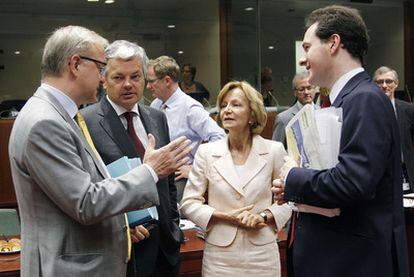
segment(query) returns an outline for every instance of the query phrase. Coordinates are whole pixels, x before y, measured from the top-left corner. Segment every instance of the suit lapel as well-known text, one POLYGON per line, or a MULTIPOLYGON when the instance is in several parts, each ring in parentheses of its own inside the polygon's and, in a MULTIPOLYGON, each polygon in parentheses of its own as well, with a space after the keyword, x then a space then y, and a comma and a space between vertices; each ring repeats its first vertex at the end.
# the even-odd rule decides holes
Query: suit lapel
POLYGON ((103 177, 107 176, 107 172, 103 167, 103 162, 99 160, 99 159, 89 145, 81 131, 79 127, 75 122, 69 115, 60 103, 56 99, 56 98, 47 91, 38 89, 34 96, 41 98, 51 104, 62 117, 70 126, 76 133, 83 143, 84 148, 89 154, 92 158, 98 170, 103 177))
POLYGON ((100 103, 102 112, 98 114, 101 118, 100 123, 102 127, 112 139, 122 152, 129 157, 134 157, 138 156, 138 154, 133 143, 129 138, 124 126, 119 118, 119 117, 113 108, 104 96, 100 103))
POLYGON ((160 147, 159 146, 159 139, 161 136, 159 131, 163 129, 158 125, 158 121, 153 119, 150 115, 150 112, 148 108, 142 105, 138 104, 138 110, 140 114, 141 120, 145 129, 147 134, 151 133, 156 139, 156 148, 160 147))
MULTIPOLYGON (((213 164, 214 167, 223 179, 232 187, 238 192, 242 195, 244 195, 243 189, 240 178, 237 174, 235 170, 233 161, 230 153, 227 147, 227 152, 226 150, 224 154, 219 154, 220 158, 213 164)), ((226 141, 227 143, 227 140, 223 140, 226 141)))
POLYGON ((332 106, 339 107, 341 106, 343 101, 344 97, 354 90, 363 80, 370 79, 370 76, 364 71, 357 74, 349 80, 341 91, 336 98, 332 106))
POLYGON ((214 162, 213 161, 213 166, 217 171, 220 176, 233 188, 242 195, 244 195, 239 176, 237 174, 235 170, 233 160, 230 152, 228 146, 228 136, 227 138, 217 141, 218 146, 214 148, 212 154, 213 158, 214 157, 218 159, 214 162))
POLYGON ((261 156, 268 153, 268 151, 264 141, 260 136, 254 136, 251 150, 247 159, 245 165, 246 170, 243 171, 240 179, 242 188, 244 188, 262 169, 266 165, 267 161, 261 156))
POLYGON ((253 141, 252 148, 246 161, 245 166, 246 170, 243 171, 240 177, 236 172, 231 154, 228 147, 228 139, 221 140, 222 145, 216 147, 213 152, 213 156, 218 157, 217 161, 214 162, 213 166, 222 177, 228 183, 237 191, 244 196, 244 188, 262 169, 266 165, 267 161, 261 155, 268 153, 268 151, 263 139, 259 136, 254 136, 253 141))

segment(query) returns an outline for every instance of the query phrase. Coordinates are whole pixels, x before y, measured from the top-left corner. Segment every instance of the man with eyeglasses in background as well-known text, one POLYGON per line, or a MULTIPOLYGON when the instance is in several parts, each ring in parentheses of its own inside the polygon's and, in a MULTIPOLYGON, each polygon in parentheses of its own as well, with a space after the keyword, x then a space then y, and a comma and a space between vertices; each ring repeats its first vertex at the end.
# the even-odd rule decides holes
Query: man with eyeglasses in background
POLYGON ((90 30, 79 26, 68 26, 56 30, 48 39, 44 48, 41 65, 42 83, 20 112, 14 124, 9 141, 9 154, 13 181, 15 188, 21 219, 21 236, 23 244, 21 258, 21 276, 125 276, 129 252, 128 247, 129 235, 124 213, 158 204, 160 200, 157 191, 156 178, 165 178, 186 162, 189 142, 184 138, 156 150, 154 138, 146 149, 143 165, 118 178, 110 178, 105 166, 90 141, 90 137, 78 109, 79 105, 96 101, 96 93, 102 78, 101 73, 104 66, 104 49, 108 44, 107 40, 90 30))
POLYGON ((403 178, 403 190, 405 194, 413 191, 414 175, 414 104, 395 98, 395 92, 399 84, 399 81, 397 72, 391 68, 386 66, 381 66, 375 71, 373 79, 389 98, 393 105, 399 127, 401 141, 403 178))
POLYGON ((315 86, 310 85, 308 81, 308 76, 307 72, 300 72, 295 75, 292 81, 292 87, 296 100, 297 100, 295 104, 285 111, 277 115, 274 126, 272 139, 276 141, 282 142, 286 149, 286 139, 285 128, 289 121, 302 109, 305 104, 310 104, 316 109, 320 108, 313 102, 315 96, 316 90, 315 86))
POLYGON ((172 57, 165 56, 161 56, 154 60, 150 60, 148 64, 147 79, 147 87, 151 92, 155 100, 151 103, 151 107, 161 110, 166 114, 169 128, 170 138, 173 139, 182 136, 186 136, 192 143, 193 148, 189 156, 189 164, 182 166, 176 173, 177 199, 179 203, 182 197, 184 188, 191 168, 194 157, 199 145, 203 142, 213 141, 224 137, 224 130, 218 126, 201 104, 182 91, 179 86, 180 67, 172 57))

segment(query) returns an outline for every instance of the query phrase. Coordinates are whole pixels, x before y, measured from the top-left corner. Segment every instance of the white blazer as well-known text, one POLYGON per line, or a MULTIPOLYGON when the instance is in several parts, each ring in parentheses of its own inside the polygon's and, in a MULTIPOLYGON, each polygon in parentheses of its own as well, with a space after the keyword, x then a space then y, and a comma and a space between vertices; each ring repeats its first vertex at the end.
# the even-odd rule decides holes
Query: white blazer
MULTIPOLYGON (((280 206, 273 202, 273 196, 271 191, 272 180, 278 177, 280 169, 284 163, 283 157, 287 154, 281 143, 265 139, 258 135, 254 135, 251 150, 245 164, 245 171, 239 176, 236 172, 229 148, 227 138, 201 145, 198 150, 186 185, 181 203, 181 212, 188 218, 206 231, 206 242, 218 246, 229 246, 235 238, 239 227, 235 225, 223 222, 219 222, 206 229, 214 210, 226 212, 254 204, 252 212, 258 213, 266 209, 271 211, 276 221, 277 229, 281 229, 285 225, 291 214, 291 208, 286 204, 280 206), (204 193, 208 192, 208 204, 205 203, 204 193)), ((259 229, 253 229, 248 232, 248 238, 254 245, 263 245, 275 241, 276 237, 275 229, 270 226, 259 229)))

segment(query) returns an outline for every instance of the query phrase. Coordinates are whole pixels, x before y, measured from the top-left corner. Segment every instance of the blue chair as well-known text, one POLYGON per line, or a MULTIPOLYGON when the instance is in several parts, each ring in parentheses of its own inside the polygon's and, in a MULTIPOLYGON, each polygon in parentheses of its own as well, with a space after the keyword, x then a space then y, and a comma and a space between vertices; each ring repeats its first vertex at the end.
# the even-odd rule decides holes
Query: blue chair
POLYGON ((20 227, 20 221, 16 209, 0 209, 0 238, 1 240, 3 236, 10 237, 20 235, 21 230, 20 227))

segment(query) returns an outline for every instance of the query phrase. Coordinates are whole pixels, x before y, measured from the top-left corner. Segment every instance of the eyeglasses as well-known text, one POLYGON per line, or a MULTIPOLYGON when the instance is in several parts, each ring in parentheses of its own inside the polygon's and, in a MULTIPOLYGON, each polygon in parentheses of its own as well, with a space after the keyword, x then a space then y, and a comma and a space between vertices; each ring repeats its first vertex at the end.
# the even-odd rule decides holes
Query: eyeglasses
POLYGON ((94 62, 100 74, 103 75, 105 70, 105 65, 106 67, 107 63, 91 58, 83 56, 78 56, 82 59, 89 61, 94 62))
POLYGON ((157 81, 163 79, 165 76, 161 77, 158 77, 154 79, 147 79, 147 83, 149 84, 153 84, 157 81))
POLYGON ((395 81, 392 79, 377 79, 379 80, 375 80, 375 82, 377 85, 381 85, 385 82, 386 85, 389 85, 393 83, 395 81))
POLYGON ((300 93, 304 93, 306 91, 310 91, 314 89, 316 87, 312 86, 302 86, 304 87, 300 87, 296 88, 296 91, 300 93))

